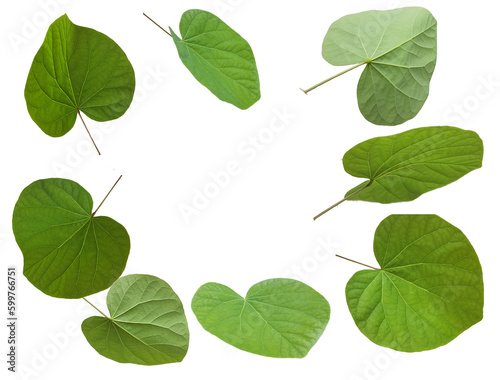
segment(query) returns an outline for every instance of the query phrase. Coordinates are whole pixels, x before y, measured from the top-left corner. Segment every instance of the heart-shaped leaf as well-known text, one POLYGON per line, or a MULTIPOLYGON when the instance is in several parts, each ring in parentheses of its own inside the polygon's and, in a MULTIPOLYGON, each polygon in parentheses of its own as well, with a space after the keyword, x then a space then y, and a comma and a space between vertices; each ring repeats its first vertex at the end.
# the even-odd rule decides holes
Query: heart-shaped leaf
POLYGON ((109 217, 100 216, 96 217, 92 214, 93 200, 89 193, 77 183, 66 179, 52 178, 35 181, 24 189, 15 206, 13 216, 13 232, 24 257, 24 275, 36 287, 47 295, 62 298, 79 298, 105 290, 119 278, 125 268, 130 249, 129 235, 123 226, 109 217))
POLYGON ((123 276, 115 282, 108 292, 107 301, 110 317, 89 317, 82 324, 82 330, 88 342, 100 355, 121 363, 131 363, 145 365, 154 365, 181 362, 187 353, 189 341, 189 330, 181 301, 173 290, 165 281, 150 275, 135 275, 123 276))
MULTIPOLYGON (((437 22, 428 10, 418 7, 407 7, 385 11, 368 11, 344 16, 331 25, 323 41, 322 54, 325 60, 331 64, 337 66, 356 64, 355 66, 339 74, 340 75, 356 67, 366 65, 358 84, 357 95, 359 108, 364 117, 372 123, 382 125, 398 125, 411 119, 417 115, 428 97, 430 81, 435 67, 437 56, 437 22)), ((319 86, 315 86, 305 92, 309 91, 319 86)))
POLYGON ((182 15, 179 27, 182 40, 169 28, 178 51, 179 57, 195 78, 221 100, 232 104, 241 109, 247 109, 260 99, 260 83, 255 59, 251 48, 247 41, 216 16, 203 10, 192 9, 187 11, 182 15))
POLYGON ((376 344, 401 351, 410 352, 430 350, 446 344, 473 325, 482 319, 484 293, 481 265, 472 245, 460 230, 436 215, 392 215, 382 221, 376 231, 374 241, 374 253, 381 270, 363 270, 354 274, 346 285, 346 297, 348 306, 354 320, 360 331, 376 344))
POLYGON ((315 219, 334 207, 346 200, 358 200, 382 203, 388 203, 410 201, 429 191, 442 187, 457 180, 466 174, 482 166, 483 150, 483 144, 481 139, 475 132, 447 126, 418 128, 390 136, 374 138, 363 142, 350 149, 343 157, 343 163, 345 171, 355 177, 369 179, 346 193, 345 198, 320 214, 315 219))
POLYGON ((207 283, 200 287, 194 296, 192 302, 192 309, 203 328, 227 343, 239 349, 260 355, 281 358, 301 358, 305 356, 321 336, 329 320, 330 312, 330 305, 323 296, 302 282, 290 279, 270 279, 258 283, 250 288, 245 299, 226 286, 216 283, 207 283))
POLYGON ((51 24, 42 45, 34 58, 25 87, 25 98, 30 116, 45 133, 53 137, 64 136, 74 125, 78 112, 81 111, 94 121, 107 121, 116 119, 123 115, 131 103, 135 88, 134 70, 122 49, 111 39, 100 32, 73 24, 65 14, 51 24))

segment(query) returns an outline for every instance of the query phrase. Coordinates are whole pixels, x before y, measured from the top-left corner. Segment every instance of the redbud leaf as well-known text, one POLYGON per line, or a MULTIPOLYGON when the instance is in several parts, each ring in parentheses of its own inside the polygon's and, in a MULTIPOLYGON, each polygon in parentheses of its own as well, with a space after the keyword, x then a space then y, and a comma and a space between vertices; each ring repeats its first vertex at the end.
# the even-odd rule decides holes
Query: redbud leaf
POLYGON ((193 298, 191 307, 201 325, 206 330, 230 345, 245 351, 260 355, 281 358, 304 358, 321 336, 329 320, 330 314, 330 307, 328 301, 320 294, 310 287, 297 280, 279 278, 266 280, 258 283, 251 287, 244 298, 226 286, 216 283, 207 283, 200 287, 193 298))
POLYGON ((410 352, 429 350, 445 345, 482 319, 484 298, 483 279, 481 265, 474 249, 462 231, 436 215, 391 215, 382 221, 375 232, 374 245, 374 252, 381 270, 363 270, 354 274, 346 285, 346 296, 348 307, 357 326, 363 334, 376 344, 401 351, 410 352))

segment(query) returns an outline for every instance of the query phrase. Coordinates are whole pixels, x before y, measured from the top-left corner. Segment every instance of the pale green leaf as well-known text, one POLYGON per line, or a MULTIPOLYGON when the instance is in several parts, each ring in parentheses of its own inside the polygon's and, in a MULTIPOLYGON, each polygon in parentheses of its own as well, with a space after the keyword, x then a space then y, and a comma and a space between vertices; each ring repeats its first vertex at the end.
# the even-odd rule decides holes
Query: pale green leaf
POLYGON ((195 78, 221 100, 232 104, 241 109, 247 109, 260 99, 260 83, 255 59, 251 48, 247 41, 216 16, 206 11, 193 9, 185 12, 182 16, 179 26, 182 40, 170 29, 181 60, 195 78))
POLYGON ((192 309, 203 328, 227 343, 242 350, 265 356, 283 358, 301 358, 305 356, 321 336, 329 320, 330 312, 329 304, 324 297, 313 289, 299 281, 288 279, 270 279, 258 283, 250 288, 245 299, 226 286, 216 283, 208 283, 200 287, 194 296, 192 302, 192 309))
POLYGON ((65 14, 51 24, 42 45, 34 58, 27 80, 25 90, 25 98, 30 116, 45 133, 53 137, 63 136, 73 127, 79 110, 95 121, 107 121, 116 119, 123 115, 131 103, 135 88, 134 70, 122 49, 111 39, 100 32, 73 24, 65 14))
POLYGON ((117 280, 109 290, 107 298, 107 304, 110 314, 109 318, 96 316, 88 318, 82 323, 82 330, 89 343, 100 355, 121 363, 131 363, 145 365, 157 365, 183 361, 188 349, 189 339, 189 330, 181 301, 173 290, 165 281, 150 275, 128 275, 117 280))
POLYGON ((104 216, 92 216, 93 201, 89 193, 77 183, 66 179, 51 178, 34 182, 24 189, 15 206, 13 216, 13 232, 24 257, 24 275, 37 288, 48 295, 61 298, 80 298, 106 289, 123 273, 130 250, 130 239, 124 227, 112 219, 104 216))
POLYGON ((392 215, 381 222, 375 233, 374 244, 375 256, 381 268, 380 270, 363 270, 354 274, 346 285, 346 297, 348 306, 354 320, 360 331, 376 344, 401 351, 410 352, 429 350, 445 345, 482 319, 484 298, 483 282, 481 265, 472 245, 460 230, 436 215, 392 215))
POLYGON ((416 116, 427 99, 429 92, 429 84, 435 67, 437 56, 437 22, 428 10, 418 7, 407 7, 385 11, 368 11, 344 16, 331 25, 324 39, 322 51, 324 59, 333 65, 340 66, 352 64, 367 64, 358 83, 357 93, 359 109, 365 118, 372 123, 382 125, 398 125, 416 116))

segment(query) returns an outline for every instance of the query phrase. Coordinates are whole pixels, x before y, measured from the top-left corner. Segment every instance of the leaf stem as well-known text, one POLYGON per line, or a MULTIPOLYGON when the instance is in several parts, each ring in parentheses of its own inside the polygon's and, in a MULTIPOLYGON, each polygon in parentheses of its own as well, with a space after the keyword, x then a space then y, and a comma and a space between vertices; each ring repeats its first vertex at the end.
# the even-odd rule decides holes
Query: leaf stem
POLYGON ((82 299, 85 301, 95 309, 102 315, 106 318, 109 319, 111 319, 106 315, 94 305, 84 297, 82 299))
POLYGON ((120 175, 120 177, 118 179, 109 191, 108 193, 99 205, 96 210, 92 213, 92 218, 95 215, 105 201, 108 197, 112 191, 118 183, 122 177, 122 175, 120 175))
POLYGON ((77 110, 77 112, 88 134, 93 144, 99 155, 101 155, 101 154, 93 138, 88 129, 80 112, 80 110, 77 110))
POLYGON ((309 94, 307 93, 326 83, 356 68, 365 64, 366 64, 366 62, 362 62, 347 69, 323 81, 313 86, 306 90, 301 89, 305 94, 309 94))
POLYGON ((378 268, 365 264, 362 263, 336 254, 335 256, 343 259, 360 265, 376 270, 380 270, 380 268, 378 268))
POLYGON ((157 26, 171 37, 173 36, 167 31, 167 30, 162 27, 147 15, 144 13, 142 14, 157 26))
POLYGON ((326 213, 339 205, 345 201, 349 199, 368 187, 369 185, 370 187, 370 181, 368 184, 357 190, 344 198, 330 207, 320 213, 313 218, 313 220, 315 220, 326 213))

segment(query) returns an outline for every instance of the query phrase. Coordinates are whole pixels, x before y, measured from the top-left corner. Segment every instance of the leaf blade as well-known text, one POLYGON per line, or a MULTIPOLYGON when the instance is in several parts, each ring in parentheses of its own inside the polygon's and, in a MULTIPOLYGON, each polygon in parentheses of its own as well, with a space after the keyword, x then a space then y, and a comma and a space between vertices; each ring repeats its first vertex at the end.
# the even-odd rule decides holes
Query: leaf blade
POLYGON ((351 200, 359 200, 382 203, 388 203, 410 201, 429 191, 442 187, 457 180, 468 173, 482 166, 483 150, 483 142, 475 132, 464 130, 454 127, 443 126, 418 128, 394 135, 369 139, 351 148, 343 157, 344 170, 353 177, 366 178, 370 181, 370 186, 355 195, 351 195, 366 182, 350 190, 346 195, 351 200))
POLYGON ((82 324, 82 330, 88 342, 100 355, 121 363, 130 363, 144 365, 155 365, 179 362, 183 360, 187 352, 189 343, 189 331, 182 304, 177 295, 166 282, 154 276, 148 275, 130 275, 119 278, 113 285, 108 293, 107 302, 110 313, 110 318, 98 317, 87 318, 82 324))
POLYGON ((481 265, 472 246, 463 233, 457 228, 435 215, 391 215, 380 223, 375 234, 374 245, 375 256, 381 267, 379 271, 365 270, 355 273, 346 285, 346 297, 349 309, 354 320, 361 332, 376 344, 401 351, 411 352, 429 350, 442 346, 450 342, 463 332, 482 319, 484 295, 481 265))
POLYGON ((181 39, 170 29, 171 34, 178 51, 180 59, 196 79, 221 100, 229 103, 241 109, 247 109, 260 99, 260 84, 255 59, 251 48, 247 41, 216 16, 208 12, 194 9, 185 12, 182 16, 180 26, 181 39))
POLYGON ((47 295, 60 298, 81 298, 108 288, 121 274, 125 267, 130 249, 130 239, 124 227, 112 219, 104 216, 92 217, 92 199, 89 193, 77 183, 69 180, 53 178, 33 182, 23 190, 15 206, 13 216, 13 231, 24 258, 24 274, 32 284, 47 295))
POLYGON ((227 343, 242 350, 263 356, 278 357, 301 358, 305 356, 321 336, 329 320, 330 310, 328 302, 317 292, 299 281, 286 279, 273 279, 260 282, 250 288, 245 298, 240 296, 228 287, 215 283, 208 283, 199 288, 192 300, 192 309, 203 328, 227 343))
POLYGON ((76 120, 78 109, 92 119, 98 121, 108 121, 121 117, 130 106, 135 88, 135 75, 133 69, 124 52, 114 41, 105 35, 92 29, 79 26, 72 23, 67 16, 63 15, 51 24, 42 45, 35 56, 25 85, 25 98, 29 114, 42 131, 53 137, 61 137, 71 130, 76 120))
POLYGON ((332 65, 341 66, 366 62, 366 66, 358 82, 357 95, 359 108, 366 120, 378 125, 397 125, 416 117, 429 95, 429 84, 437 61, 437 22, 428 10, 418 7, 406 7, 387 11, 368 11, 345 16, 333 23, 324 38, 322 50, 323 58, 332 65))

